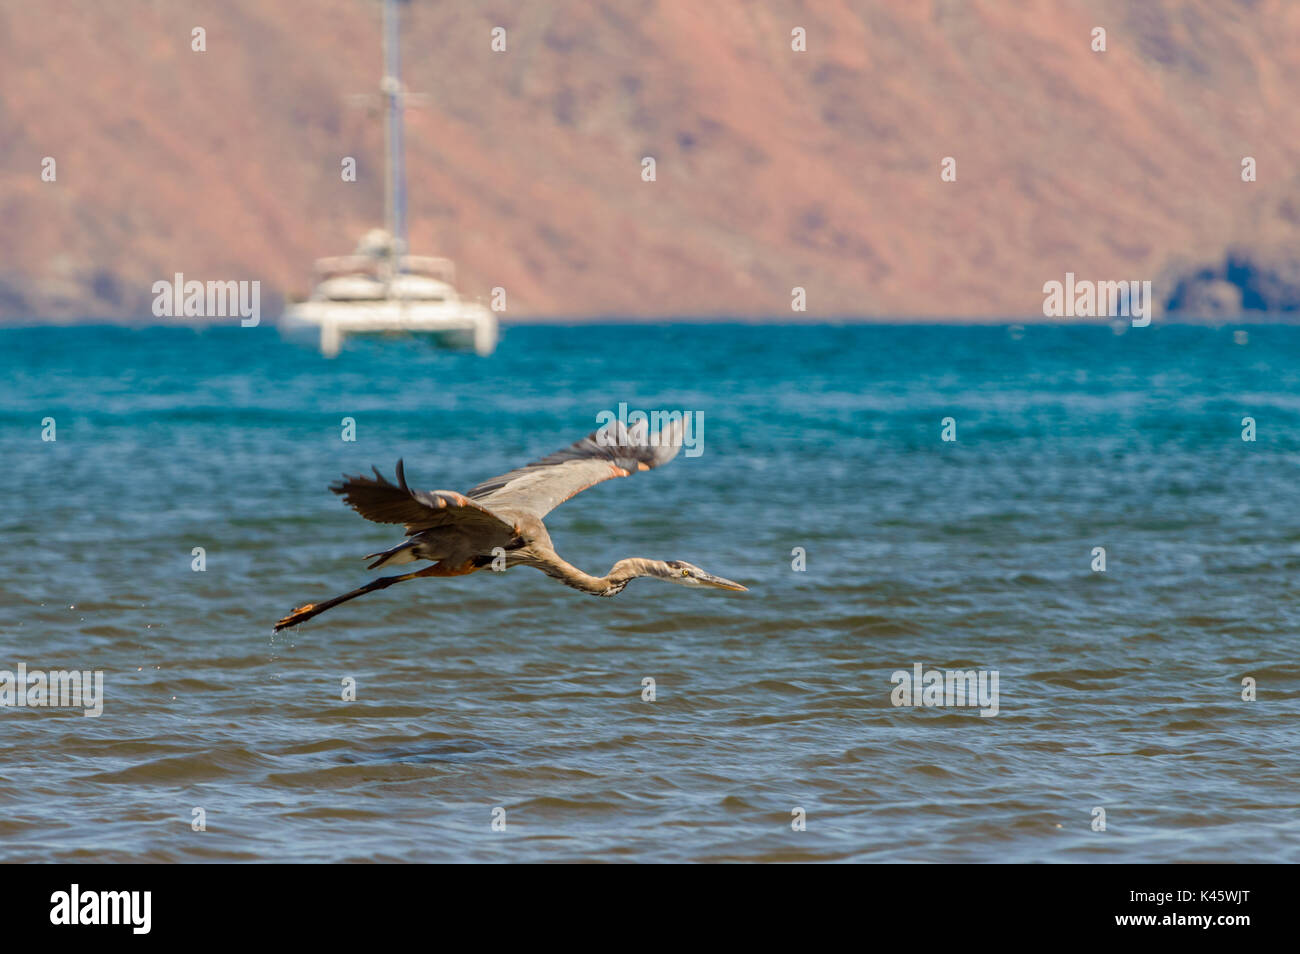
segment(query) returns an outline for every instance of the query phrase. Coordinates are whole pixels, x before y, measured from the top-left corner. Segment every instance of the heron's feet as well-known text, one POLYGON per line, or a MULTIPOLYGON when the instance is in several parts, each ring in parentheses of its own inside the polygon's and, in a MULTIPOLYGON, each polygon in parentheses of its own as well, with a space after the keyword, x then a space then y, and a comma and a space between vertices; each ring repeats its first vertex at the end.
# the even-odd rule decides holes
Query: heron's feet
POLYGON ((278 621, 274 627, 275 631, 293 626, 309 618, 314 615, 315 604, 307 604, 296 609, 289 614, 278 621))

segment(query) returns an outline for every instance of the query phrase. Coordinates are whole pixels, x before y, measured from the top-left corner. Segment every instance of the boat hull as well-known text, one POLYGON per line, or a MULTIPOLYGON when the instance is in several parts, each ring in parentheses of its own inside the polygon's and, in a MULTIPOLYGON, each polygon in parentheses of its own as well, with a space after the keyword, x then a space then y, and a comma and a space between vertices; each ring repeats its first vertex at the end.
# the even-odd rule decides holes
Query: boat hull
POLYGON ((499 331, 495 314, 480 304, 464 302, 428 302, 396 300, 343 302, 339 301, 310 300, 287 307, 279 323, 282 333, 292 337, 315 336, 324 355, 331 357, 338 353, 345 338, 352 335, 410 335, 428 337, 445 347, 472 350, 481 355, 491 354, 496 347, 499 331))

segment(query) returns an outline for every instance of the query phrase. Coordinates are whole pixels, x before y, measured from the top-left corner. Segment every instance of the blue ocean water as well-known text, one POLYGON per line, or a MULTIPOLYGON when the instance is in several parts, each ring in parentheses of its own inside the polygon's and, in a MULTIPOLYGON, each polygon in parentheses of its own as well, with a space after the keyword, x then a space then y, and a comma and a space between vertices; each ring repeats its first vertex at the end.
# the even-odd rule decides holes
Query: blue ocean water
POLYGON ((0 540, 0 670, 103 670, 103 714, 94 719, 72 709, 0 707, 0 860, 447 860, 1300 861, 1297 466, 1300 462, 1300 327, 1104 327, 671 325, 510 326, 493 358, 443 352, 415 340, 355 341, 334 361, 280 339, 271 328, 24 328, 0 330, 0 540), (617 405, 702 414, 703 454, 585 491, 546 519, 559 553, 596 575, 626 555, 685 560, 751 587, 747 594, 695 591, 641 579, 613 600, 583 596, 529 569, 399 584, 274 636, 270 625, 291 607, 351 589, 371 577, 360 557, 401 540, 401 529, 364 522, 325 488, 343 472, 391 471, 400 456, 414 485, 458 490, 571 443, 617 405), (925 669, 998 671, 999 710, 893 705, 894 672, 925 669))

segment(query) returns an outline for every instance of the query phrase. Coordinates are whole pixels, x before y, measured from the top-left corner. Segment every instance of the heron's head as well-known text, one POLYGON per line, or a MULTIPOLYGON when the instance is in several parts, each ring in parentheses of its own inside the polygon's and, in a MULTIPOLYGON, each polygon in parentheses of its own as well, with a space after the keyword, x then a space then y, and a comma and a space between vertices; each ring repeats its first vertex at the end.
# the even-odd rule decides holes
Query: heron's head
POLYGON ((747 587, 733 581, 711 574, 696 566, 684 561, 668 561, 661 564, 663 578, 682 585, 693 587, 719 588, 736 591, 747 591, 747 587))

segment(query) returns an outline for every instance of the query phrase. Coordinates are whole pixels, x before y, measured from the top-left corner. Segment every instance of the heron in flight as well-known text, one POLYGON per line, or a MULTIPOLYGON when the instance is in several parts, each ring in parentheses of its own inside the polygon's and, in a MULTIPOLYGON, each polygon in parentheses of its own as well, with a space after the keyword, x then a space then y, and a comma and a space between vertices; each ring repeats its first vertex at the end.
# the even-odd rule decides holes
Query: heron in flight
POLYGON ((679 419, 662 428, 652 442, 648 437, 648 424, 644 419, 629 429, 617 421, 560 451, 479 484, 464 494, 446 490, 420 491, 408 487, 401 459, 397 464, 395 485, 374 468, 375 477, 349 476, 329 488, 363 517, 374 522, 405 525, 407 539, 388 550, 367 556, 375 559, 370 569, 424 560, 433 564, 414 572, 380 578, 338 597, 300 607, 274 624, 277 631, 296 625, 348 600, 413 578, 463 576, 488 567, 531 566, 571 587, 593 595, 613 597, 637 577, 654 577, 686 586, 746 591, 745 587, 686 562, 631 558, 619 560, 604 577, 591 576, 564 560, 556 552, 542 520, 556 506, 597 483, 655 468, 673 459, 680 449, 683 421, 679 419))

